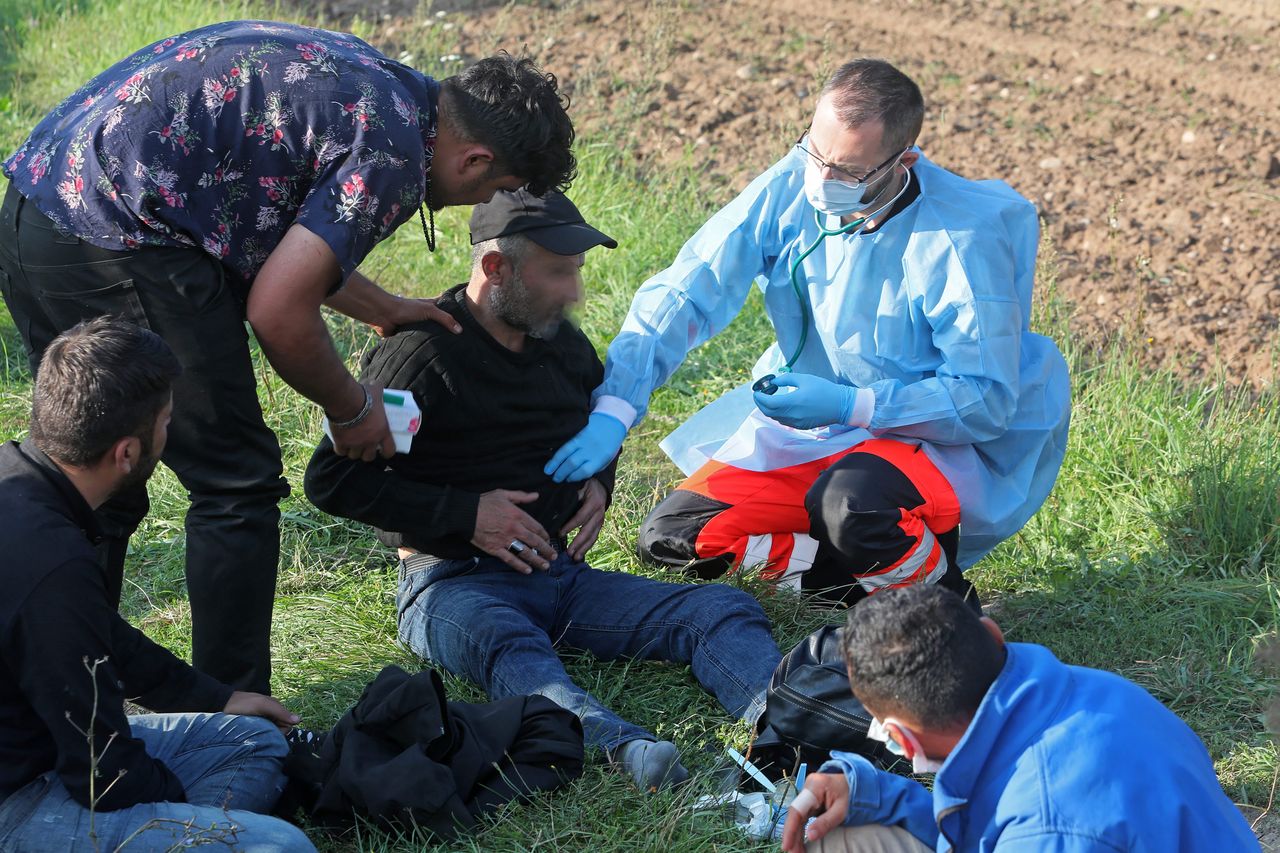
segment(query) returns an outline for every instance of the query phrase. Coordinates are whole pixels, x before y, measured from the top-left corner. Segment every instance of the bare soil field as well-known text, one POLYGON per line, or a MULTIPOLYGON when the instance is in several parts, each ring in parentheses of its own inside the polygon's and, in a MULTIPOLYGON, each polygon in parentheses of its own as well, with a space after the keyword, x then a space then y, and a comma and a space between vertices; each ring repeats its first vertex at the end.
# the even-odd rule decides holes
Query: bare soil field
POLYGON ((1119 335, 1143 350, 1151 365, 1170 365, 1191 378, 1227 377, 1259 388, 1276 382, 1280 295, 1280 0, 1182 0, 1182 5, 1095 0, 897 0, 891 2, 818 4, 796 0, 732 0, 728 2, 605 2, 598 0, 508 5, 453 0, 434 7, 453 11, 445 18, 413 10, 410 0, 331 1, 330 13, 378 16, 377 40, 392 48, 414 27, 447 27, 464 62, 502 48, 527 51, 560 77, 573 99, 572 113, 591 139, 613 138, 635 152, 637 168, 654 171, 692 157, 708 193, 723 201, 782 153, 807 125, 821 80, 843 60, 863 55, 886 57, 919 81, 930 107, 920 145, 930 158, 968 177, 1001 177, 1037 204, 1059 261, 1059 294, 1073 305, 1073 330, 1081 341, 1098 346, 1119 335))

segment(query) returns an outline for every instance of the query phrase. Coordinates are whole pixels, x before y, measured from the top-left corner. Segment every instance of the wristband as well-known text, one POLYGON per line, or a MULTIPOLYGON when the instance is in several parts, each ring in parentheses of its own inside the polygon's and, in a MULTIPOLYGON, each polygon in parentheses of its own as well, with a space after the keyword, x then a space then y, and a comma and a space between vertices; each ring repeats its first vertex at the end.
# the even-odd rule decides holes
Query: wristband
POLYGON ((331 427, 335 429, 349 429, 355 427, 368 417, 373 407, 373 397, 367 386, 361 385, 365 398, 364 405, 358 414, 350 420, 344 421, 338 421, 326 412, 325 413, 329 419, 331 427))

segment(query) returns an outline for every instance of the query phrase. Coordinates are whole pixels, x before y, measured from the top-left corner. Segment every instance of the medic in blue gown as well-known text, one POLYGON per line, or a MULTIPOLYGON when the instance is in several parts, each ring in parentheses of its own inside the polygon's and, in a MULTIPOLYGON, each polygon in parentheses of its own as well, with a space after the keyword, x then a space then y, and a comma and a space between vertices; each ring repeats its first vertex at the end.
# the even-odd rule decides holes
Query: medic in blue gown
POLYGON ((1002 181, 968 181, 928 161, 915 146, 925 110, 917 84, 883 60, 855 60, 840 68, 824 87, 809 130, 793 149, 704 225, 682 249, 672 265, 643 283, 610 350, 589 424, 553 456, 546 468, 557 480, 585 480, 612 459, 654 390, 669 378, 690 351, 723 330, 741 310, 753 284, 760 288, 778 340, 758 359, 751 382, 727 393, 669 435, 662 447, 689 477, 647 517, 639 536, 640 551, 652 561, 711 577, 745 565, 784 585, 851 601, 887 587, 934 581, 967 593, 962 572, 1019 529, 1047 499, 1065 453, 1070 405, 1067 365, 1053 342, 1028 330, 1039 228, 1035 208, 1002 181))

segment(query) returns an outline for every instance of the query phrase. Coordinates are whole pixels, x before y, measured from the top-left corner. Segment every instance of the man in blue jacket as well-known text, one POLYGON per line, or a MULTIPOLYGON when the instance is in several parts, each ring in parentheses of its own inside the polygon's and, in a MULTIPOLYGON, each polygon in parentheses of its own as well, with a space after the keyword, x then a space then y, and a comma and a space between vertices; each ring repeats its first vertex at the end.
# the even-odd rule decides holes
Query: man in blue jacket
POLYGON ((959 597, 944 588, 919 586, 880 593, 851 610, 843 642, 854 694, 880 722, 895 751, 899 748, 917 773, 937 772, 932 794, 915 781, 878 770, 862 756, 836 752, 793 803, 784 829, 782 847, 787 853, 849 851, 1119 851, 1256 851, 1260 847, 1244 818, 1222 791, 1209 755, 1195 734, 1145 690, 1114 674, 1063 664, 1041 645, 1008 644, 992 620, 978 617, 959 597))

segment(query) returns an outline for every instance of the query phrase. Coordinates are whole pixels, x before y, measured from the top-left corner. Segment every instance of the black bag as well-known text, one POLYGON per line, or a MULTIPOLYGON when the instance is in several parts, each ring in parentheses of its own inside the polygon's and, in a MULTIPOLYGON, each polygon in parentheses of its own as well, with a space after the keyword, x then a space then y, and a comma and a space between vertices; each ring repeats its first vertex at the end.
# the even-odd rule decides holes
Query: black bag
POLYGON ((448 700, 440 676, 431 668, 412 675, 394 666, 386 666, 365 689, 360 699, 330 732, 293 748, 283 767, 290 782, 276 813, 289 818, 301 807, 315 825, 338 829, 350 827, 358 816, 391 831, 429 830, 444 838, 453 838, 459 829, 472 828, 480 815, 537 791, 556 790, 582 774, 584 754, 582 728, 578 718, 544 696, 514 696, 481 705, 448 700))
POLYGON ((786 654, 774 672, 767 691, 766 710, 758 724, 759 735, 752 746, 752 760, 763 766, 772 764, 770 775, 790 774, 793 766, 803 761, 813 770, 826 760, 831 750, 859 753, 881 764, 892 763, 894 757, 881 742, 866 737, 872 718, 852 693, 841 646, 840 625, 828 625, 816 631, 786 654))

